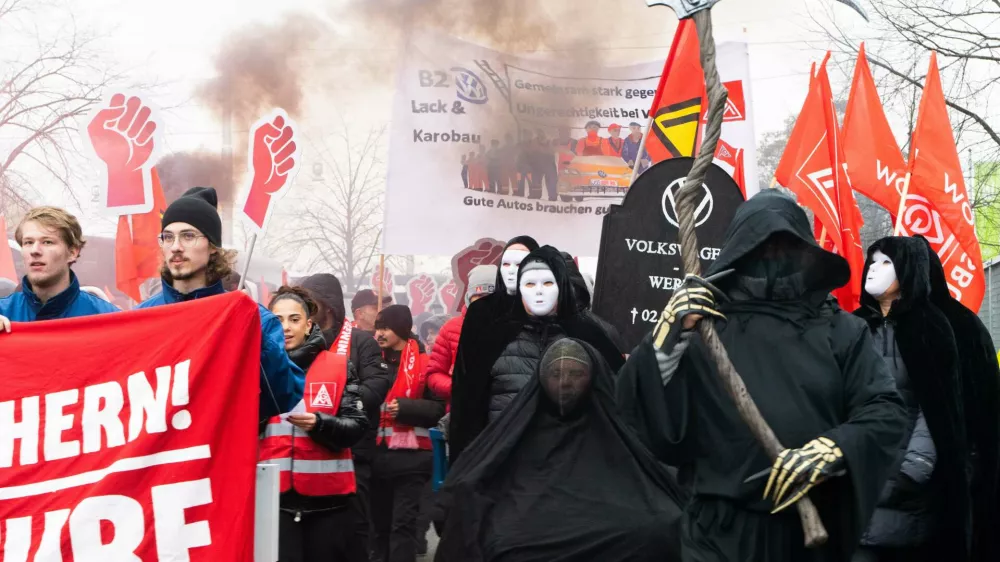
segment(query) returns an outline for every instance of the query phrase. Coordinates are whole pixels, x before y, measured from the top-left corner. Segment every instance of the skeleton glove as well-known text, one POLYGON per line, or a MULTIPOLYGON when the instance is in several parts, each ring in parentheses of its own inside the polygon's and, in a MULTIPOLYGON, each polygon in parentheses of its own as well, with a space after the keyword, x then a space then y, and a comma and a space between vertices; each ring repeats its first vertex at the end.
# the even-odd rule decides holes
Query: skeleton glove
POLYGON ((717 301, 726 299, 723 293, 710 282, 719 277, 719 275, 706 279, 693 275, 687 275, 682 284, 674 293, 665 307, 653 332, 653 341, 654 347, 666 351, 671 350, 678 339, 683 327, 683 321, 685 317, 691 314, 716 317, 724 320, 725 316, 718 310, 717 301))
POLYGON ((820 437, 811 441, 800 449, 787 449, 779 454, 772 467, 764 495, 765 499, 772 497, 775 506, 771 514, 777 513, 792 505, 807 494, 816 485, 845 472, 845 463, 841 449, 828 437, 820 437))

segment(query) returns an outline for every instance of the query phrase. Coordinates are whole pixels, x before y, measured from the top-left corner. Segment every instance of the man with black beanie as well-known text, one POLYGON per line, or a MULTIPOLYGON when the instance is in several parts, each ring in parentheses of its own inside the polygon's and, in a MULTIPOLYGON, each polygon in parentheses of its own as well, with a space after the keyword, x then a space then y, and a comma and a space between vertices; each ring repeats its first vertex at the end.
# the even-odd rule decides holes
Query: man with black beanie
MULTIPOLYGON (((372 335, 362 330, 354 329, 350 341, 350 362, 356 366, 361 383, 360 391, 364 410, 369 419, 369 429, 365 435, 352 449, 355 466, 356 490, 353 507, 357 511, 355 540, 358 550, 352 552, 352 562, 367 562, 371 519, 369 505, 370 499, 372 466, 380 409, 393 383, 393 379, 382 356, 382 351, 372 335)), ((344 298, 341 283, 337 277, 328 273, 312 274, 299 284, 311 293, 319 306, 316 314, 312 319, 321 329, 326 340, 332 346, 345 324, 344 298)))
POLYGON ((373 562, 414 562, 417 555, 416 525, 422 491, 431 474, 433 461, 432 448, 428 430, 436 425, 445 412, 445 403, 435 398, 426 385, 426 355, 422 345, 413 333, 413 320, 409 308, 394 304, 382 310, 375 320, 376 337, 391 372, 395 374, 395 381, 381 412, 373 468, 371 507, 374 527, 373 562))
MULTIPOLYGON (((146 308, 183 302, 225 293, 222 280, 232 272, 236 252, 222 248, 222 223, 217 211, 217 196, 214 188, 194 187, 167 207, 161 221, 162 231, 158 238, 164 260, 161 269, 162 291, 136 307, 146 308)), ((279 320, 263 306, 259 306, 261 325, 261 348, 260 352, 261 384, 259 416, 261 420, 289 411, 302 399, 305 374, 289 358, 285 351, 283 330, 279 320)))

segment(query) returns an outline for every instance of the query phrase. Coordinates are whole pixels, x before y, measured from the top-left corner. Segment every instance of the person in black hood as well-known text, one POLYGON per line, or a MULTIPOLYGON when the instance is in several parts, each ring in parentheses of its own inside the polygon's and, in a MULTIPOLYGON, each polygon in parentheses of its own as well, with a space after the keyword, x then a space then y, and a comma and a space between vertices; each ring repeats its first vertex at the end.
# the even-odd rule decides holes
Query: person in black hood
POLYGON ((565 562, 588 561, 679 562, 679 525, 684 495, 672 477, 649 453, 619 417, 614 401, 614 374, 600 353, 582 341, 564 338, 549 346, 527 385, 501 417, 491 425, 452 468, 439 496, 446 515, 442 537, 437 550, 436 562, 565 562))
POLYGON ((465 356, 461 397, 454 394, 459 378, 453 382, 453 395, 449 436, 450 455, 454 462, 466 446, 474 440, 488 423, 498 418, 533 375, 544 350, 551 342, 566 336, 578 338, 594 346, 615 371, 624 363, 623 356, 601 326, 582 314, 577 306, 566 263, 559 251, 549 245, 532 252, 521 262, 517 278, 517 297, 522 303, 494 322, 489 333, 479 339, 474 355, 465 356))
MULTIPOLYGON (((350 346, 350 362, 358 368, 362 402, 369 421, 368 429, 365 435, 352 449, 354 455, 357 490, 355 498, 355 508, 358 512, 355 540, 358 544, 367 544, 369 540, 370 517, 369 508, 370 483, 372 470, 371 466, 379 421, 379 411, 393 384, 394 373, 390 373, 374 336, 361 330, 352 328, 350 346)), ((314 296, 318 309, 313 318, 314 323, 320 327, 329 346, 333 345, 340 333, 352 323, 345 321, 345 310, 343 292, 339 280, 333 274, 321 273, 312 275, 303 280, 300 285, 314 296)), ((357 561, 367 561, 367 555, 357 561)))
POLYGON ((583 315, 602 327, 619 351, 623 354, 628 352, 627 345, 618 330, 610 323, 599 316, 591 310, 591 288, 572 256, 567 252, 561 252, 567 267, 578 308, 583 315))
POLYGON ((462 326, 452 376, 452 403, 450 416, 449 453, 451 459, 456 459, 465 445, 471 441, 481 428, 480 417, 481 413, 463 407, 466 402, 465 398, 480 389, 482 382, 469 379, 476 374, 483 378, 484 373, 469 374, 468 364, 474 364, 481 353, 481 348, 494 330, 496 322, 507 315, 516 306, 521 306, 516 297, 516 272, 521 262, 529 253, 539 247, 538 243, 530 236, 518 236, 510 240, 505 247, 498 267, 494 292, 469 305, 462 326), (457 425, 458 433, 454 433, 457 425))
POLYGON ((626 419, 660 461, 679 468, 681 481, 690 486, 693 496, 686 506, 682 542, 685 562, 849 562, 893 463, 905 426, 904 409, 886 365, 874 350, 871 335, 862 320, 840 310, 828 292, 848 282, 850 274, 846 260, 817 246, 806 215, 793 199, 775 190, 765 190, 739 206, 719 256, 707 273, 717 286, 690 276, 674 294, 652 334, 636 347, 618 378, 618 400, 626 419), (785 450, 777 461, 764 451, 738 413, 734 402, 722 385, 713 359, 694 327, 700 319, 709 317, 748 391, 785 450), (807 493, 817 507, 830 539, 825 545, 807 550, 800 520, 792 504, 807 493))
POLYGON ((961 376, 966 435, 972 461, 971 491, 973 511, 973 535, 971 561, 980 562, 1000 560, 1000 534, 996 530, 1000 524, 1000 365, 997 360, 997 352, 990 333, 978 316, 953 297, 950 291, 942 262, 927 240, 918 236, 928 252, 930 271, 930 300, 946 317, 955 336, 961 376))
MULTIPOLYGON (((304 562, 321 558, 343 561, 355 560, 365 552, 354 539, 357 512, 351 508, 356 479, 353 473, 350 453, 344 451, 361 439, 368 427, 368 419, 359 406, 361 402, 358 375, 352 363, 343 362, 340 368, 346 368, 346 379, 337 409, 307 407, 307 411, 290 414, 287 420, 273 418, 266 427, 261 445, 262 458, 288 461, 289 487, 281 492, 279 520, 279 558, 284 562, 304 562), (314 466, 299 473, 296 465, 300 458, 314 466)), ((281 321, 288 357, 305 372, 321 381, 335 380, 335 362, 325 358, 322 363, 317 361, 321 354, 334 355, 326 351, 327 345, 320 328, 309 319, 318 307, 306 289, 283 286, 279 289, 269 304, 269 310, 281 321), (313 374, 314 366, 321 371, 313 374)), ((324 386, 328 393, 314 396, 315 403, 330 402, 335 389, 324 386)))
POLYGON ((968 561, 968 536, 970 520, 965 443, 956 346, 951 328, 943 314, 930 303, 929 261, 924 243, 916 238, 888 237, 877 241, 868 250, 860 307, 854 314, 867 322, 874 336, 875 350, 881 354, 893 376, 908 413, 907 436, 900 445, 896 471, 887 482, 855 558, 856 562, 943 560, 968 561))

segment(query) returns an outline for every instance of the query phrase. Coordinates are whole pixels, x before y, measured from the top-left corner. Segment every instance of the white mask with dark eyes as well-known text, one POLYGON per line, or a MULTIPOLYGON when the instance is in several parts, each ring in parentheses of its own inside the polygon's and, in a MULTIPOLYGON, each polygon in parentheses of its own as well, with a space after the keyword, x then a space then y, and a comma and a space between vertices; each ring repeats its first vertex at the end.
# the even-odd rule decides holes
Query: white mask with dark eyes
POLYGON ((872 256, 872 262, 868 270, 865 285, 865 291, 870 295, 876 298, 883 296, 897 279, 896 271, 893 263, 891 259, 880 251, 876 250, 872 256))
POLYGON ((519 288, 522 296, 522 302, 527 312, 533 316, 548 316, 556 313, 559 294, 559 288, 553 272, 546 266, 528 270, 521 273, 519 288))
POLYGON ((503 281, 508 294, 512 295, 516 294, 518 286, 517 278, 519 267, 521 263, 529 253, 528 251, 509 249, 503 253, 500 268, 503 281))

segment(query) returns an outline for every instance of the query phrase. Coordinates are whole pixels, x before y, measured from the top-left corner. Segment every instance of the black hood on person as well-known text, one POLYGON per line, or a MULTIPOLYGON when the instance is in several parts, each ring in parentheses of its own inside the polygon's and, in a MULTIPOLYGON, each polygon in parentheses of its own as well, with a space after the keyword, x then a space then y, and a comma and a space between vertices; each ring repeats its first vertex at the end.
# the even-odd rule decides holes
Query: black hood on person
POLYGON ((868 249, 862 278, 860 303, 862 308, 868 308, 881 314, 878 300, 864 289, 868 271, 873 263, 873 255, 877 250, 891 258, 899 285, 901 297, 893 304, 893 309, 898 312, 917 306, 930 304, 931 289, 930 264, 924 242, 916 238, 902 237, 885 237, 872 244, 868 249))
POLYGON ((575 293, 567 264, 561 253, 555 248, 551 246, 544 246, 531 252, 525 257, 520 266, 517 278, 518 286, 516 297, 521 306, 514 307, 512 314, 515 318, 525 318, 527 314, 522 302, 522 296, 520 287, 522 278, 529 264, 538 263, 543 264, 552 272, 559 290, 556 316, 562 319, 577 315, 578 309, 575 293))
POLYGON ((728 294, 732 288, 739 288, 757 298, 765 300, 793 300, 799 298, 806 292, 823 295, 846 284, 850 277, 849 265, 844 258, 824 250, 817 244, 806 215, 793 199, 777 190, 770 189, 762 191, 740 205, 727 231, 720 255, 707 271, 708 277, 732 268, 736 271, 716 284, 728 294))
POLYGON ((443 537, 438 550, 438 562, 470 562, 505 559, 532 562, 595 560, 608 561, 679 561, 679 521, 685 496, 671 476, 657 463, 620 419, 613 400, 614 373, 595 348, 577 340, 562 339, 546 349, 535 375, 501 417, 488 427, 453 466, 439 498, 446 514, 443 537))
POLYGON ((331 313, 333 321, 332 329, 325 335, 331 342, 335 339, 345 318, 344 296, 341 284, 337 277, 328 273, 320 273, 309 276, 300 283, 301 287, 309 290, 317 301, 331 313))

